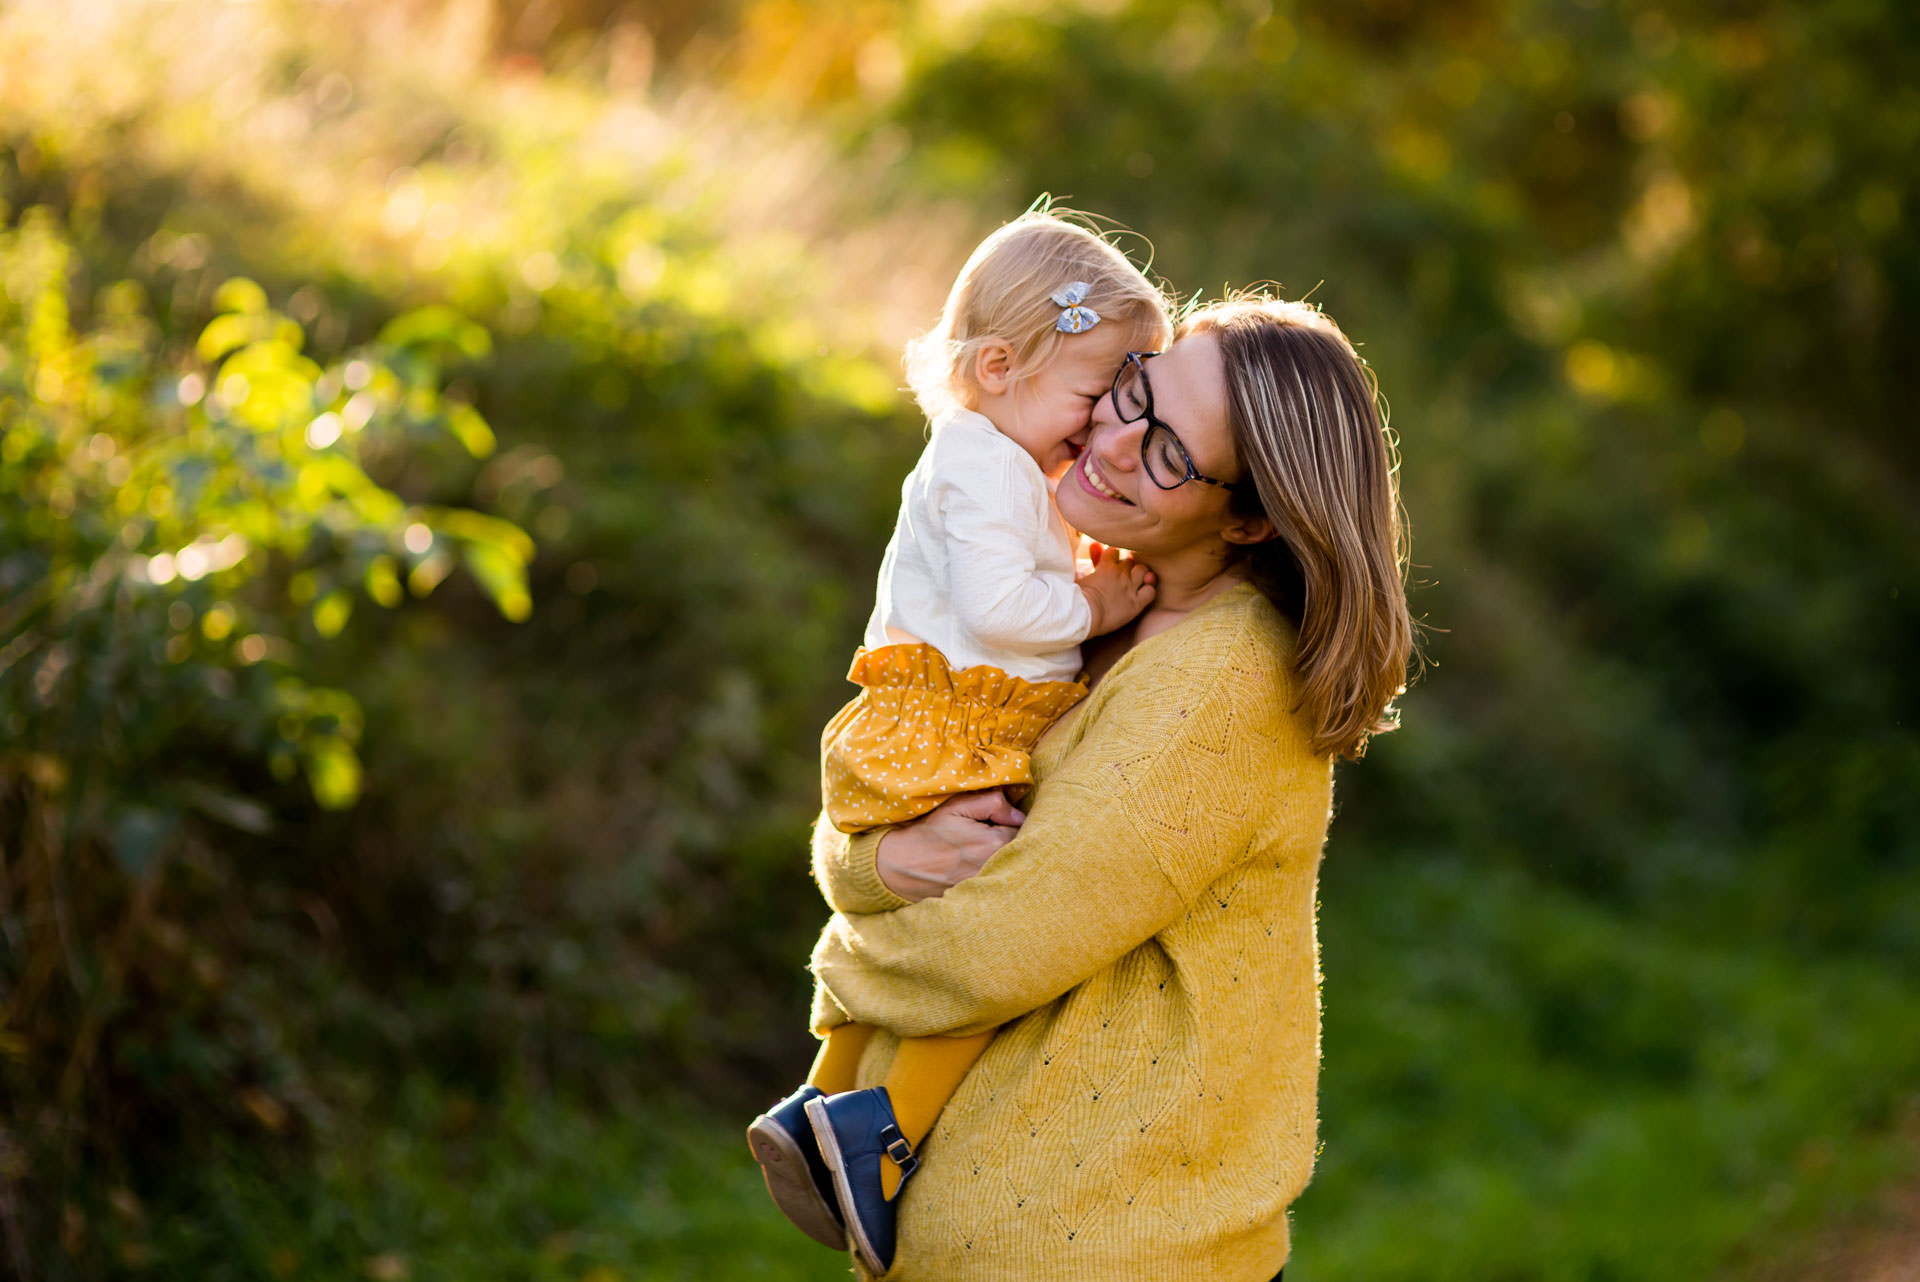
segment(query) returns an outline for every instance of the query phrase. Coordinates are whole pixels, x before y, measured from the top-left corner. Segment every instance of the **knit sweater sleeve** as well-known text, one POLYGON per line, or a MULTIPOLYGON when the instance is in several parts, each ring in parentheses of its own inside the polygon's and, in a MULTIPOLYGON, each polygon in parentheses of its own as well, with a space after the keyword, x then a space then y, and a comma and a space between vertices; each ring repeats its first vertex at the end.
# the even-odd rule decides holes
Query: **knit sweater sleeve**
POLYGON ((812 871, 824 899, 835 913, 866 914, 889 911, 906 906, 910 902, 887 887, 879 875, 877 856, 879 841, 892 827, 884 827, 853 834, 841 833, 823 811, 816 822, 812 844, 812 871))
POLYGON ((1113 671, 1097 692, 1082 739, 1038 788, 1022 831, 977 874, 940 897, 882 913, 837 913, 815 948, 812 969, 832 1002, 854 1019, 909 1036, 969 1033, 993 1027, 1050 1002, 1180 919, 1208 886, 1248 855, 1271 811, 1269 791, 1286 790, 1289 772, 1325 772, 1291 715, 1267 639, 1242 616, 1230 629, 1210 628, 1157 652, 1155 661, 1113 671))

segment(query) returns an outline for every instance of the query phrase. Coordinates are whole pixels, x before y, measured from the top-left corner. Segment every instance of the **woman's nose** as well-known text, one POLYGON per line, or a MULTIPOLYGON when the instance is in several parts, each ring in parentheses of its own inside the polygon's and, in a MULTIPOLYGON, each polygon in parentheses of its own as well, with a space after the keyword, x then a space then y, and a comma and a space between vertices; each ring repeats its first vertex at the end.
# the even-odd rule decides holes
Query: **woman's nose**
POLYGON ((1097 410, 1091 423, 1085 449, 1094 453, 1103 468, 1113 471, 1130 471, 1139 464, 1142 434, 1146 426, 1144 422, 1121 423, 1109 407, 1104 413, 1097 410))

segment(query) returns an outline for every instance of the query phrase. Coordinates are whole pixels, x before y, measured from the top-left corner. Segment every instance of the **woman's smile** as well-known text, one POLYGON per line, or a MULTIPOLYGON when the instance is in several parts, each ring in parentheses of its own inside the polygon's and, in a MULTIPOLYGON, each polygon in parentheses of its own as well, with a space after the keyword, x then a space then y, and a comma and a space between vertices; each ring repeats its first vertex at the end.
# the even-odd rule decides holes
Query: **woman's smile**
POLYGON ((1083 453, 1076 471, 1081 479, 1083 486, 1102 498, 1133 505, 1107 482, 1098 468, 1093 451, 1089 449, 1083 453))

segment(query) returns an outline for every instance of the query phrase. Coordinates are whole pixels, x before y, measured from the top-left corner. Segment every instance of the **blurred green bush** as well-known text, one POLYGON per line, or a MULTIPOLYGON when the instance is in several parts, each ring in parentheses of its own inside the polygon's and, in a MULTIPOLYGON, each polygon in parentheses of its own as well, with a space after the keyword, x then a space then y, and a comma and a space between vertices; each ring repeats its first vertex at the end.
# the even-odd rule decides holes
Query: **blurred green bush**
MULTIPOLYGON (((593 5, 564 5, 550 44, 515 5, 490 37, 401 58, 380 6, 330 25, 269 6, 219 6, 185 27, 138 3, 104 24, 0 14, 0 51, 36 73, 0 82, 0 195, 7 207, 0 335, 0 853, 0 1083, 0 1222, 11 1248, 91 1274, 149 1261, 347 1276, 400 1238, 378 1183, 400 1181, 423 1272, 459 1276, 586 1220, 641 1240, 664 1223, 578 1194, 629 1158, 615 1141, 572 1163, 541 1135, 630 1128, 677 1091, 729 1108, 774 1092, 804 1064, 802 957, 820 914, 800 849, 816 786, 812 738, 834 704, 918 425, 894 389, 901 327, 925 321, 970 240, 1047 189, 1152 235, 1156 268, 1187 288, 1273 277, 1323 303, 1361 343, 1393 401, 1433 665, 1409 695, 1407 725, 1342 774, 1326 883, 1328 1155, 1300 1212, 1301 1276, 1694 1278, 1886 1168, 1875 1140, 1900 1118, 1919 1013, 1920 845, 1903 811, 1920 786, 1913 669, 1920 517, 1905 407, 1915 399, 1919 98, 1899 73, 1920 35, 1895 6, 1327 2, 836 6, 764 0, 662 25, 654 75, 684 92, 647 101, 633 27, 592 40, 593 5), (526 1222, 462 1210, 460 1174, 363 1155, 478 1127, 471 1167, 545 1208, 526 1222)), ((564 1251, 526 1265, 570 1278, 587 1265, 564 1251)), ((739 1170, 685 1176, 736 1198, 739 1170)), ((607 1268, 644 1268, 625 1246, 592 1255, 607 1268)), ((657 1272, 716 1249, 695 1234, 657 1272)))
POLYGON ((10 82, 0 172, 6 219, 5 676, 4 928, 5 1072, 10 1103, 0 1138, 0 1214, 14 1258, 92 1273, 152 1256, 152 1228, 115 1208, 148 1200, 193 1219, 224 1176, 180 1173, 239 1144, 294 1163, 348 1141, 400 1074, 420 1070, 486 1104, 509 1085, 604 1101, 693 1085, 741 1101, 804 1064, 804 948, 815 926, 801 849, 816 785, 812 741, 833 703, 916 430, 866 349, 842 349, 843 321, 808 312, 811 263, 778 225, 756 240, 712 221, 736 210, 668 122, 555 85, 503 106, 479 80, 468 99, 250 11, 183 34, 133 5, 112 59, 20 14, 0 23, 7 49, 45 54, 46 80, 10 82), (83 82, 110 64, 120 92, 83 95, 91 113, 51 109, 63 73, 83 82), (304 156, 246 130, 291 109, 314 129, 304 156), (436 260, 394 254, 403 213, 423 238, 436 260), (251 83, 210 120, 209 103, 235 65, 251 83))
POLYGON ((397 451, 428 458, 442 436, 474 456, 491 452, 493 434, 470 405, 441 396, 443 362, 486 354, 486 332, 443 309, 408 312, 325 367, 302 354, 302 327, 270 309, 260 285, 235 277, 215 291, 216 314, 192 342, 161 333, 136 280, 104 285, 75 323, 68 300, 82 277, 56 215, 37 206, 0 231, 0 634, 0 839, 5 849, 6 1015, 0 1073, 9 1101, 5 1139, 44 1169, 111 1167, 137 1136, 173 1145, 187 1116, 283 1131, 307 1122, 308 1080, 297 1020, 277 1009, 277 983, 234 940, 227 910, 252 879, 237 863, 305 810, 351 808, 362 792, 362 709, 350 691, 316 677, 315 652, 341 636, 360 600, 390 608, 433 589, 462 559, 505 614, 525 617, 531 540, 514 524, 470 510, 411 505, 364 470, 397 451))

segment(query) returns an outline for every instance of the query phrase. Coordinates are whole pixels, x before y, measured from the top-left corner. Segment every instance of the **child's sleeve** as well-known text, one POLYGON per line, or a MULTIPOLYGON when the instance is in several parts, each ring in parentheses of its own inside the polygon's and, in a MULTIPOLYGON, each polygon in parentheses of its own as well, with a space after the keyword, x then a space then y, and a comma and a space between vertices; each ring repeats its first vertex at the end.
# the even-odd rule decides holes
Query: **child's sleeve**
POLYGON ((985 647, 1020 654, 1046 654, 1064 650, 1084 642, 1092 625, 1092 610, 1070 571, 1041 571, 1040 550, 1059 537, 1045 483, 1027 459, 999 449, 968 449, 949 460, 938 497, 945 534, 952 609, 959 624, 985 647))

